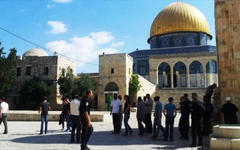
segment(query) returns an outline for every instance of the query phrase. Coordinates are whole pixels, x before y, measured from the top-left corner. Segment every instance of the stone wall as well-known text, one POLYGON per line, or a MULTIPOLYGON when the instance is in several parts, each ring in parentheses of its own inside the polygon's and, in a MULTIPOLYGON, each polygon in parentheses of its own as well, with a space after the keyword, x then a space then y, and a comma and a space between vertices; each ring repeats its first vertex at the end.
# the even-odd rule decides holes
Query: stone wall
POLYGON ((133 62, 132 57, 126 54, 114 54, 108 55, 104 54, 106 55, 100 55, 99 58, 99 75, 98 90, 97 88, 98 94, 98 109, 101 110, 105 110, 107 105, 105 102, 105 89, 108 84, 112 82, 116 84, 117 85, 119 89, 118 94, 122 95, 123 96, 129 93, 128 89, 130 77, 133 71, 133 62))
POLYGON ((220 94, 222 105, 225 101, 224 100, 226 96, 233 96, 233 102, 240 107, 240 91, 239 93, 240 85, 240 44, 239 40, 240 30, 240 2, 239 0, 215 0, 215 14, 217 42, 218 61, 219 71, 219 80, 220 94))
POLYGON ((137 98, 139 96, 144 97, 142 96, 146 96, 146 94, 154 95, 154 94, 156 90, 156 86, 141 76, 139 75, 138 74, 139 80, 141 87, 137 94, 137 98))
POLYGON ((174 102, 178 107, 179 105, 181 95, 182 97, 186 92, 189 96, 189 99, 191 99, 191 94, 193 93, 197 93, 199 98, 202 102, 203 98, 204 94, 205 96, 206 89, 204 88, 198 88, 186 89, 188 88, 184 89, 180 88, 178 89, 157 89, 154 95, 153 96, 153 97, 157 95, 158 96, 160 96, 160 99, 161 101, 164 105, 168 103, 168 99, 169 97, 173 97, 174 98, 174 102))

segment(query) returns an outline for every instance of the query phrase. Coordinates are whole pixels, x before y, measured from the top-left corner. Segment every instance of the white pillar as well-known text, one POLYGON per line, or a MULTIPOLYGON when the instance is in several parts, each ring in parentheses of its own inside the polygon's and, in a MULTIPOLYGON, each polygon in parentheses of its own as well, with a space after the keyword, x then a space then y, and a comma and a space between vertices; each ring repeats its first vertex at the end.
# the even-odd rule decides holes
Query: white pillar
POLYGON ((186 71, 186 76, 187 84, 187 88, 190 88, 190 75, 189 66, 187 66, 186 71))
POLYGON ((171 67, 171 74, 170 72, 171 76, 171 88, 174 88, 174 84, 173 71, 173 67, 171 67))

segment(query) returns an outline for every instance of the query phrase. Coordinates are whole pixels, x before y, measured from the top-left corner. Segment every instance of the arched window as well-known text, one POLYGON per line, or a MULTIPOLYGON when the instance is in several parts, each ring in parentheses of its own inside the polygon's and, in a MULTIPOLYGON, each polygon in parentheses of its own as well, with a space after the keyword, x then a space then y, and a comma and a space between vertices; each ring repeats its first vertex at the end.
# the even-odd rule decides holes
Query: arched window
POLYGON ((207 86, 214 84, 212 83, 217 83, 218 81, 218 77, 217 72, 218 74, 217 62, 214 60, 210 60, 206 65, 206 76, 207 76, 206 78, 207 82, 207 86))
POLYGON ((174 69, 174 87, 187 87, 186 71, 186 67, 184 63, 182 62, 177 62, 174 66, 173 71, 174 69))
POLYGON ((198 61, 195 61, 191 63, 189 67, 190 73, 190 87, 196 87, 200 88, 205 87, 205 78, 203 72, 203 68, 202 64, 198 61))
POLYGON ((158 86, 161 88, 170 88, 171 86, 171 70, 170 65, 164 62, 160 64, 158 68, 158 86))
POLYGON ((111 82, 107 84, 105 88, 105 92, 118 92, 119 90, 119 88, 117 84, 113 82, 111 82))
POLYGON ((210 60, 206 65, 206 73, 217 73, 217 62, 214 60, 210 60))

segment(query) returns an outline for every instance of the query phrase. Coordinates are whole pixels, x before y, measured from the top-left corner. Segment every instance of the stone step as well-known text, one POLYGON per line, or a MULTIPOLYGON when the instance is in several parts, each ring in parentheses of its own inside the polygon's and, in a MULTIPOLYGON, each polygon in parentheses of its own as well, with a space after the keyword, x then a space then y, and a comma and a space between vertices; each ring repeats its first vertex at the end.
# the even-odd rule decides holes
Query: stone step
POLYGON ((228 125, 222 124, 224 125, 217 125, 213 127, 213 137, 220 138, 240 138, 240 125, 228 125))
MULTIPOLYGON (((8 114, 8 120, 11 121, 40 121, 40 117, 41 117, 39 113, 36 111, 10 111, 8 114)), ((104 113, 92 112, 91 113, 90 117, 92 122, 103 122, 104 120, 104 113)), ((49 121, 59 121, 59 117, 61 112, 59 111, 50 111, 49 114, 49 121)))
POLYGON ((218 138, 212 137, 210 141, 210 146, 211 150, 240 150, 240 138, 235 139, 225 138, 218 138))

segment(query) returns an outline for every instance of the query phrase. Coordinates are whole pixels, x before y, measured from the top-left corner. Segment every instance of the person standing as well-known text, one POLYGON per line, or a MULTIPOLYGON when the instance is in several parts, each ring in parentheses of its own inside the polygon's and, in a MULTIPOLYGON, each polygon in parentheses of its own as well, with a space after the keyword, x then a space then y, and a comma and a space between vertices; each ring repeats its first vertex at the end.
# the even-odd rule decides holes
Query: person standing
POLYGON ((174 122, 174 118, 175 118, 177 113, 176 111, 176 107, 173 103, 173 99, 174 100, 171 96, 168 100, 169 100, 169 103, 165 105, 164 110, 165 111, 163 111, 166 118, 166 136, 165 140, 168 140, 169 134, 169 127, 170 129, 170 141, 173 141, 173 132, 174 122))
POLYGON ((114 129, 113 134, 119 134, 121 130, 120 121, 120 115, 119 115, 121 111, 122 107, 122 103, 120 99, 119 100, 117 94, 114 94, 114 100, 112 102, 111 106, 111 110, 110 115, 112 115, 113 121, 113 125, 114 129))
POLYGON ((152 133, 152 122, 151 117, 153 105, 153 101, 150 96, 150 94, 148 94, 146 95, 145 108, 145 118, 147 133, 152 133))
POLYGON ((226 97, 226 102, 222 107, 221 112, 221 116, 222 120, 224 120, 223 122, 226 124, 237 124, 237 113, 239 110, 235 104, 232 104, 232 98, 230 97, 226 97))
POLYGON ((129 133, 130 135, 134 132, 133 131, 129 124, 128 123, 129 117, 130 119, 130 114, 131 104, 129 98, 128 94, 127 96, 126 94, 124 97, 125 102, 124 107, 124 119, 125 133, 124 132, 123 136, 127 136, 129 133))
POLYGON ((143 101, 141 97, 138 97, 138 101, 137 110, 136 116, 138 124, 139 134, 137 135, 142 136, 144 133, 144 128, 143 124, 145 116, 145 112, 144 108, 145 108, 143 101))
MULTIPOLYGON (((122 128, 122 124, 123 116, 122 107, 119 112, 120 122, 120 131, 122 128)), ((118 99, 122 102, 122 96, 120 95, 118 95, 118 99)))
POLYGON ((3 121, 4 127, 4 133, 2 134, 8 134, 8 130, 7 119, 7 115, 9 108, 9 106, 7 102, 6 104, 6 99, 3 97, 1 97, 0 100, 0 126, 3 121))
POLYGON ((45 123, 45 134, 47 134, 48 130, 48 111, 51 109, 50 104, 47 100, 47 98, 48 97, 44 96, 44 99, 40 106, 39 113, 41 112, 41 125, 40 134, 43 134, 43 127, 45 123))
POLYGON ((180 99, 180 107, 181 117, 179 123, 179 130, 181 135, 181 139, 187 140, 188 138, 189 140, 189 124, 190 108, 191 102, 184 96, 183 95, 180 99))
POLYGON ((204 97, 204 107, 203 122, 203 135, 208 136, 209 136, 209 135, 212 131, 211 123, 211 119, 213 111, 213 106, 211 102, 211 98, 213 94, 215 87, 216 89, 216 85, 215 83, 211 85, 207 88, 206 93, 204 97))
POLYGON ((76 134, 76 143, 80 143, 80 137, 81 129, 80 116, 79 107, 81 103, 81 96, 77 95, 76 94, 74 100, 71 101, 70 106, 70 111, 72 123, 72 127, 71 136, 70 142, 73 143, 75 142, 75 132, 76 134))
POLYGON ((62 114, 61 115, 63 116, 62 129, 63 131, 64 129, 64 122, 66 118, 67 126, 66 132, 68 132, 70 131, 70 125, 71 127, 70 122, 70 102, 68 98, 65 98, 64 100, 64 104, 62 110, 62 114))
POLYGON ((164 134, 164 138, 166 138, 166 132, 163 127, 161 123, 162 115, 162 103, 160 102, 160 98, 159 96, 155 96, 154 98, 155 106, 154 118, 153 129, 153 134, 152 138, 156 139, 157 138, 159 134, 159 133, 160 128, 163 133, 164 134))
POLYGON ((197 136, 198 138, 198 146, 203 146, 202 129, 202 123, 204 108, 203 103, 198 99, 198 95, 196 93, 192 93, 192 103, 190 108, 192 120, 191 125, 192 123, 192 144, 189 145, 192 147, 196 147, 197 145, 197 136))
POLYGON ((88 145, 87 147, 87 142, 88 142, 90 138, 92 133, 93 133, 93 129, 92 124, 90 117, 90 106, 91 100, 93 96, 92 91, 88 90, 87 89, 86 96, 82 99, 81 104, 79 108, 80 112, 80 117, 82 124, 82 129, 81 146, 81 150, 89 150, 88 145))

